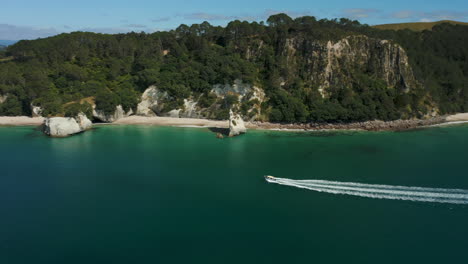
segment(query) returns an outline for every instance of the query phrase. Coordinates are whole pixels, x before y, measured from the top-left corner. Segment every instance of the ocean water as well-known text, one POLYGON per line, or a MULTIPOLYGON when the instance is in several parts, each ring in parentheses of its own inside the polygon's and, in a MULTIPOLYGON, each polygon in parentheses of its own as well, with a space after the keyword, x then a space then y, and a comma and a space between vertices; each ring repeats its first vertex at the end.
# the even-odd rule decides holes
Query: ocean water
POLYGON ((0 127, 0 263, 218 263, 463 263, 467 261, 468 235, 468 205, 460 204, 371 198, 323 192, 266 182, 262 176, 271 175, 291 180, 321 180, 323 184, 342 186, 342 181, 363 184, 468 190, 468 126, 441 127, 403 132, 314 132, 306 133, 254 131, 239 137, 220 140, 208 129, 141 126, 101 126, 86 133, 63 139, 49 139, 31 127, 0 127))

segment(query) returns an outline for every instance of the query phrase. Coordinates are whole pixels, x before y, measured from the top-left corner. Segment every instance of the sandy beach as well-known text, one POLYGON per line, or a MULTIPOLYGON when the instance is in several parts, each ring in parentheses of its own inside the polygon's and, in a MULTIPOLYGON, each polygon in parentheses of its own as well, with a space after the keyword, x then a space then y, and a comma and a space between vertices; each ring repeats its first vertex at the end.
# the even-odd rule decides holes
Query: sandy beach
POLYGON ((123 118, 116 121, 112 124, 135 125, 149 125, 172 126, 183 126, 206 127, 212 127, 225 128, 229 127, 229 121, 221 121, 202 119, 181 118, 161 117, 155 117, 133 116, 123 118))
POLYGON ((453 122, 468 121, 468 113, 461 113, 459 114, 451 115, 446 118, 446 121, 449 122, 453 122))
POLYGON ((14 117, 4 116, 0 116, 0 126, 23 126, 36 125, 38 126, 42 124, 44 120, 44 118, 40 117, 33 117, 35 118, 24 116, 18 116, 14 117))
MULTIPOLYGON (((332 130, 336 129, 343 130, 388 130, 409 129, 418 127, 444 125, 457 124, 468 122, 468 112, 426 120, 400 120, 387 122, 379 121, 371 121, 345 124, 280 124, 265 122, 245 122, 245 126, 250 129, 263 129, 283 131, 325 130, 332 130)), ((111 124, 124 125, 148 125, 167 126, 190 127, 205 127, 228 128, 230 123, 226 120, 214 120, 186 118, 158 117, 130 116, 116 121, 111 124)), ((0 126, 38 126, 42 124, 45 118, 40 117, 34 117, 19 116, 15 117, 0 117, 0 126)))

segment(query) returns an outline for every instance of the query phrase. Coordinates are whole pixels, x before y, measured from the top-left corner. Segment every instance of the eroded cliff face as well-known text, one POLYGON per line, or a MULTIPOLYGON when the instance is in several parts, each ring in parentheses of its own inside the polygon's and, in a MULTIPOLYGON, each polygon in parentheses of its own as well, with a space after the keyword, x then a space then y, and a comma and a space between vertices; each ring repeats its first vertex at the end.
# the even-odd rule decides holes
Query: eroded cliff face
POLYGON ((131 109, 127 112, 125 112, 122 106, 118 104, 114 113, 110 115, 106 115, 103 110, 98 110, 94 105, 93 108, 93 117, 98 120, 102 122, 109 123, 111 123, 122 118, 124 118, 133 115, 133 110, 131 109))
POLYGON ((150 86, 143 94, 137 108, 137 115, 146 116, 162 116, 180 118, 215 118, 217 113, 220 109, 224 99, 230 95, 234 95, 239 99, 235 104, 238 108, 244 103, 249 107, 244 107, 245 117, 250 120, 255 120, 261 114, 261 103, 265 101, 266 97, 262 89, 251 84, 242 82, 242 80, 235 80, 233 84, 219 84, 213 85, 211 92, 216 98, 213 104, 207 107, 200 106, 199 102, 201 98, 193 95, 185 99, 183 104, 180 108, 174 109, 168 109, 165 105, 173 100, 167 93, 160 90, 155 86, 150 86))
POLYGON ((362 35, 349 36, 338 41, 319 42, 298 37, 286 40, 284 47, 283 54, 287 58, 288 66, 292 70, 304 72, 307 80, 316 85, 323 96, 326 96, 330 87, 337 88, 349 85, 356 79, 357 74, 367 74, 373 76, 386 82, 387 87, 401 89, 406 92, 410 90, 416 83, 407 55, 404 49, 399 45, 390 41, 370 38, 362 35))

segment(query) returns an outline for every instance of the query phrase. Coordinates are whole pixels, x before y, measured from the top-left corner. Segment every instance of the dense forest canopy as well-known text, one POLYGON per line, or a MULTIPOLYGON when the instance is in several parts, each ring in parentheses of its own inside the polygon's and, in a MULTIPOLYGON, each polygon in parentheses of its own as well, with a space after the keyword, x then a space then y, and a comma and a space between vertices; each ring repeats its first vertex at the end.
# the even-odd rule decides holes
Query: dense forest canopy
POLYGON ((83 99, 92 98, 98 109, 111 113, 117 105, 122 105, 125 110, 135 109, 141 95, 151 84, 170 95, 172 108, 182 107, 184 98, 199 98, 199 106, 217 103, 211 92, 214 84, 232 84, 236 79, 260 87, 265 91, 267 100, 262 103, 263 119, 278 122, 345 122, 377 119, 390 120, 401 118, 421 117, 436 109, 441 114, 468 111, 468 26, 445 24, 438 25, 429 31, 416 32, 408 30, 379 30, 348 19, 319 20, 311 16, 301 17, 294 19, 284 14, 270 16, 266 22, 232 21, 225 27, 213 26, 206 22, 189 26, 184 24, 169 32, 116 34, 111 35, 82 32, 63 34, 48 38, 29 41, 23 40, 0 51, 0 96, 7 97, 0 105, 0 115, 31 115, 31 105, 42 107, 44 116, 71 115, 82 110, 89 113, 90 104, 83 99), (346 37, 362 35, 372 38, 390 40, 402 46, 408 55, 409 62, 417 82, 409 91, 391 87, 372 71, 372 64, 366 70, 346 69, 350 77, 348 82, 329 87, 325 96, 319 92, 320 84, 311 79, 305 55, 297 54, 292 67, 288 53, 283 50, 293 38, 307 44, 335 42, 346 37))

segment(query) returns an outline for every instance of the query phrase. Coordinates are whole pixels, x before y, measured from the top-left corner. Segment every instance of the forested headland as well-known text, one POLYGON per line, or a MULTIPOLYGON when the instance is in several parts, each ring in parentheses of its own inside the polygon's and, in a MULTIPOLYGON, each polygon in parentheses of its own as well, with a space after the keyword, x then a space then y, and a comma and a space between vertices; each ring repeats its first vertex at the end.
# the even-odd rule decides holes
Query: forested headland
POLYGON ((173 31, 150 33, 133 33, 110 35, 85 32, 74 32, 31 41, 24 40, 0 50, 0 115, 14 116, 31 115, 31 106, 41 106, 43 116, 72 116, 81 111, 91 116, 92 105, 106 113, 112 113, 119 104, 127 111, 136 108, 142 94, 152 84, 169 97, 164 107, 166 111, 184 107, 184 99, 191 98, 197 102, 197 107, 214 109, 216 118, 223 119, 233 105, 246 115, 250 106, 255 103, 262 105, 258 120, 289 123, 320 122, 346 122, 370 120, 395 120, 468 111, 468 26, 448 24, 441 24, 420 32, 408 30, 381 30, 345 18, 328 20, 307 16, 293 19, 283 13, 269 17, 266 22, 231 21, 226 27, 213 26, 206 22, 189 26, 183 24, 173 31), (239 100, 235 94, 221 98, 213 94, 213 86, 219 84, 232 84, 237 80, 261 88, 266 96, 263 102, 239 100))

